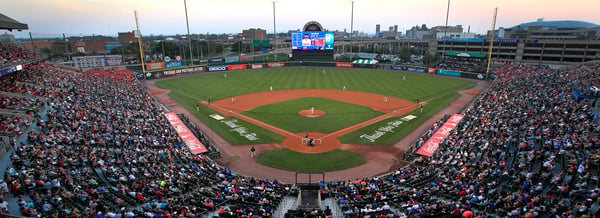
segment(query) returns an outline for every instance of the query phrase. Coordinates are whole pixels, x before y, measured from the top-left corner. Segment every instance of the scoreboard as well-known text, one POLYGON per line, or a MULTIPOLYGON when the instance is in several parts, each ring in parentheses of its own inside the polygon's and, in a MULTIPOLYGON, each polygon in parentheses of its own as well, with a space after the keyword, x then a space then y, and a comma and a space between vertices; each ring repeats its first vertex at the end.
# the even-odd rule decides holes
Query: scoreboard
POLYGON ((292 50, 303 50, 307 51, 314 50, 334 50, 334 32, 293 32, 291 38, 291 44, 292 50))

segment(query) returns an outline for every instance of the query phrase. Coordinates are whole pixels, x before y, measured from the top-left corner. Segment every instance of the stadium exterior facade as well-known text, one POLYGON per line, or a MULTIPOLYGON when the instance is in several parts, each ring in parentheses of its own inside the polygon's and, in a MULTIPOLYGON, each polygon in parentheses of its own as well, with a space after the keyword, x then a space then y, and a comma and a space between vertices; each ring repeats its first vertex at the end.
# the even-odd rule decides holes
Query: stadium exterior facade
MULTIPOLYGON (((600 52, 600 40, 526 40, 507 39, 503 40, 495 40, 493 45, 492 54, 492 61, 501 62, 519 62, 533 64, 570 65, 577 64, 599 58, 600 52)), ((487 54, 490 42, 486 40, 446 40, 442 41, 433 41, 429 43, 430 53, 455 52, 460 52, 482 54, 487 54)))

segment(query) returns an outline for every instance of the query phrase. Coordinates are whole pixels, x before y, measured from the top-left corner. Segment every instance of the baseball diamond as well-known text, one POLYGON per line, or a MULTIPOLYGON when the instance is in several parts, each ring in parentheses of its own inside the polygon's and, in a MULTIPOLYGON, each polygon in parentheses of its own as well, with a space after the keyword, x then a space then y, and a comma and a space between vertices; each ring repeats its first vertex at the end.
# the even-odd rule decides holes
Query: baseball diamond
POLYGON ((238 169, 234 166, 250 160, 245 160, 246 154, 236 154, 242 150, 247 151, 247 146, 256 146, 258 157, 255 163, 267 164, 270 171, 276 168, 294 171, 336 171, 370 165, 374 162, 384 165, 380 169, 363 173, 367 175, 377 175, 394 166, 381 160, 389 159, 393 163, 400 163, 402 150, 395 145, 422 123, 448 106, 453 106, 459 95, 456 91, 473 87, 474 83, 470 81, 422 74, 411 74, 410 80, 402 80, 402 75, 406 72, 373 70, 343 69, 327 69, 328 74, 322 74, 322 68, 293 68, 265 69, 228 72, 228 80, 223 79, 224 72, 210 73, 180 78, 157 81, 158 88, 151 83, 146 84, 160 101, 171 99, 178 101, 168 105, 169 109, 182 112, 196 118, 200 124, 204 125, 213 132, 223 154, 227 157, 236 157, 234 162, 224 158, 219 163, 250 175, 256 175, 242 167, 238 169), (364 161, 332 158, 340 155, 342 151, 347 152, 354 152, 363 157, 364 161), (308 117, 298 114, 303 110, 309 114, 312 107, 326 113, 318 117, 308 117), (306 161, 308 156, 300 154, 317 154, 330 158, 323 158, 318 161, 306 161), (288 161, 266 160, 275 156, 267 154, 279 150, 277 156, 284 155, 288 161), (223 116, 223 121, 210 118, 213 113, 223 116), (301 164, 290 166, 285 163, 295 163, 294 159, 299 159, 301 164), (423 105, 427 110, 420 114, 418 108, 423 105), (413 120, 401 120, 406 116, 415 116, 413 120), (353 91, 343 90, 344 85, 353 91), (368 150, 356 149, 368 146, 368 150), (197 104, 201 105, 197 112, 196 108, 197 104), (388 101, 382 101, 385 96, 388 101), (208 99, 212 99, 209 105, 208 99))

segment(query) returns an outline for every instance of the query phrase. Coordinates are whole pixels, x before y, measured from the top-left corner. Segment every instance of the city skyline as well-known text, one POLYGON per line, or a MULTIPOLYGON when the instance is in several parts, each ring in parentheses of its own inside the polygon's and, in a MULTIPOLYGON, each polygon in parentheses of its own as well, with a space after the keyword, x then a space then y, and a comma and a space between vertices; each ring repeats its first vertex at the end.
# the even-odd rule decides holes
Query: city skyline
MULTIPOLYGON (((138 11, 142 35, 173 35, 186 33, 185 14, 183 1, 137 0, 127 1, 103 0, 32 0, 30 1, 11 1, 3 3, 3 14, 29 25, 29 30, 7 32, 19 38, 28 37, 30 31, 34 37, 56 37, 64 33, 69 36, 86 35, 97 35, 116 36, 118 32, 128 32, 135 29, 134 9, 138 11)), ((600 2, 592 0, 555 1, 531 0, 526 1, 518 0, 451 0, 448 26, 462 25, 466 32, 469 25, 471 32, 485 34, 492 26, 493 9, 498 6, 498 16, 496 28, 503 27, 507 28, 521 23, 536 21, 539 17, 548 20, 578 20, 600 24, 600 14, 596 10, 600 7, 600 2)), ((256 28, 265 29, 269 34, 273 33, 273 0, 244 1, 240 0, 187 0, 191 34, 232 34, 241 33, 243 29, 256 28)), ((354 0, 354 31, 375 34, 375 25, 380 23, 382 32, 388 30, 389 26, 398 25, 398 31, 404 33, 413 26, 425 24, 429 27, 445 25, 447 0, 418 1, 414 0, 395 1, 387 0, 354 0)), ((352 0, 307 0, 303 1, 285 0, 276 0, 276 32, 300 29, 307 21, 317 21, 330 31, 351 31, 352 0)))

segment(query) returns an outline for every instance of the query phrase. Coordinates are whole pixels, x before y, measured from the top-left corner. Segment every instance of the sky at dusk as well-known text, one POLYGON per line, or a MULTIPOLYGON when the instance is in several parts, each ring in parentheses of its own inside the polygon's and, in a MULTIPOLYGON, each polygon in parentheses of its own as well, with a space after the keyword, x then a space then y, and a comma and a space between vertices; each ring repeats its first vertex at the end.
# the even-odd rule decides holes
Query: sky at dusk
MULTIPOLYGON (((20 37, 27 37, 30 30, 34 37, 49 36, 57 36, 63 33, 70 35, 107 35, 116 36, 118 32, 130 31, 136 29, 134 10, 138 11, 142 35, 169 35, 186 33, 184 1, 180 0, 9 0, 3 2, 0 12, 29 26, 29 31, 10 33, 20 37)), ((492 27, 493 9, 498 6, 497 27, 508 27, 542 18, 546 20, 580 20, 600 24, 600 1, 594 0, 451 0, 448 25, 463 25, 465 32, 470 25, 471 32, 484 33, 492 27)), ((273 33, 273 0, 187 0, 190 33, 240 33, 243 29, 254 28, 266 29, 268 33, 273 33)), ((382 30, 387 30, 389 26, 398 25, 398 30, 404 33, 413 26, 425 24, 429 27, 445 25, 447 0, 354 0, 354 30, 374 34, 376 24, 381 24, 382 30)), ((317 21, 330 31, 346 29, 350 31, 351 26, 352 0, 276 0, 275 7, 276 28, 278 33, 299 29, 309 21, 317 21)))

